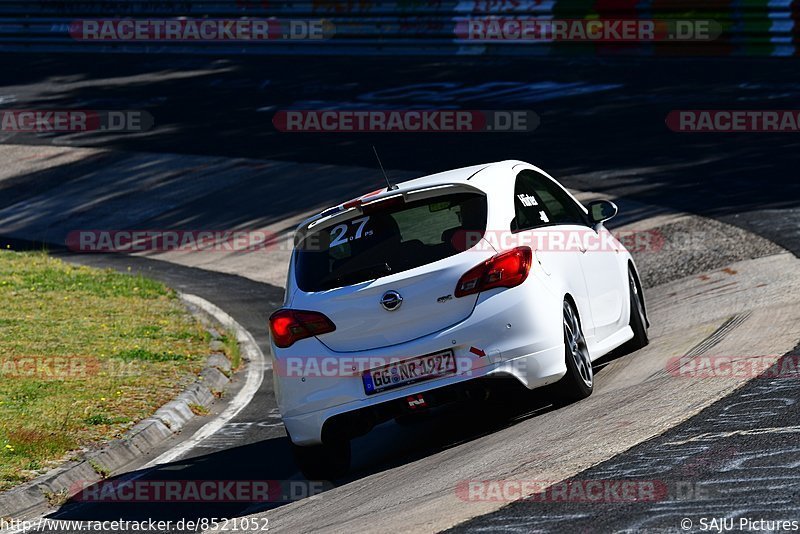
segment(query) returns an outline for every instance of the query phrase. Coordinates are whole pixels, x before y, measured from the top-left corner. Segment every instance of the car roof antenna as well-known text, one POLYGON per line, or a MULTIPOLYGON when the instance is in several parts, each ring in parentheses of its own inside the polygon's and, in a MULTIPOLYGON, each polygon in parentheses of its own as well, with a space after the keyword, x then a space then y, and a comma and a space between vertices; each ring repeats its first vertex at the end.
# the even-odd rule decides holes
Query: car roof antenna
POLYGON ((396 184, 392 184, 389 179, 385 170, 378 155, 377 151, 374 145, 372 145, 373 151, 375 155, 386 182, 387 184, 387 191, 391 191, 399 189, 399 188, 396 184))

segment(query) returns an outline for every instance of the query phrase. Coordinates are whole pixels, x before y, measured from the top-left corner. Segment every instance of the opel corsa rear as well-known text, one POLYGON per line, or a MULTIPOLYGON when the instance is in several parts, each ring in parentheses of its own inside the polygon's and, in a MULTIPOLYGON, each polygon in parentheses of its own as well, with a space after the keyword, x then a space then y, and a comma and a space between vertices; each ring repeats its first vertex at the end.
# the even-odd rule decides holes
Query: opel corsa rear
POLYGON ((349 467, 351 438, 364 434, 378 424, 468 396, 477 388, 500 377, 512 377, 529 390, 554 383, 553 392, 561 399, 574 402, 591 394, 593 386, 592 361, 620 346, 635 349, 647 345, 647 321, 642 288, 631 256, 602 224, 616 213, 616 205, 602 200, 583 206, 544 171, 520 161, 508 161, 445 172, 388 187, 324 211, 299 225, 289 269, 284 306, 270 317, 276 397, 298 463, 308 478, 331 478, 344 474, 349 467), (563 246, 564 236, 578 236, 576 249, 563 246), (596 248, 584 245, 590 242, 607 244, 596 248))

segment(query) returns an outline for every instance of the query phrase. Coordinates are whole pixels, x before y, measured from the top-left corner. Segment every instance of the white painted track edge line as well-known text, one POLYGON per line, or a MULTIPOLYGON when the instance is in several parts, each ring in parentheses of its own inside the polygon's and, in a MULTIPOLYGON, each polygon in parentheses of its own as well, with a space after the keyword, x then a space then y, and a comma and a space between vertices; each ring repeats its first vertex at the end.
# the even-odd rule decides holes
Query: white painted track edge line
MULTIPOLYGON (((199 296, 179 292, 179 298, 184 302, 197 307, 228 329, 234 332, 239 343, 243 358, 247 361, 245 384, 220 415, 196 431, 192 437, 154 459, 135 472, 119 477, 125 481, 133 481, 146 475, 158 465, 171 462, 178 458, 215 433, 247 406, 262 384, 264 371, 271 368, 271 363, 267 360, 255 341, 251 333, 220 308, 199 296)), ((2 534, 19 534, 37 530, 35 526, 25 529, 20 527, 4 530, 2 534)), ((40 520, 44 520, 45 515, 27 520, 30 525, 40 520)))
POLYGON ((263 381, 264 372, 270 365, 251 334, 228 314, 212 303, 198 296, 179 292, 180 299, 185 302, 198 307, 228 329, 234 332, 239 343, 243 357, 247 360, 245 384, 219 416, 196 431, 192 437, 147 463, 143 469, 174 461, 215 433, 237 415, 248 405, 260 387, 263 381))

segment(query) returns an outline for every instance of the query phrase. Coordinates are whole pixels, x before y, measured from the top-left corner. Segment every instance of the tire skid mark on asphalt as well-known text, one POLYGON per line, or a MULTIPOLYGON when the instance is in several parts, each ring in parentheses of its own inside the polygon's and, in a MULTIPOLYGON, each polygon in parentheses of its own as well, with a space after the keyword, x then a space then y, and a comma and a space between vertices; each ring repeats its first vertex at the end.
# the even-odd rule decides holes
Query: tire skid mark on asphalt
MULTIPOLYGON (((663 370, 671 357, 683 355, 720 331, 716 344, 705 347, 719 354, 739 357, 786 352, 795 344, 800 332, 800 309, 794 304, 800 295, 799 260, 788 253, 738 262, 732 266, 747 292, 724 296, 711 305, 679 300, 666 295, 693 293, 698 287, 697 278, 688 278, 650 289, 654 324, 651 347, 614 360, 599 374, 596 394, 576 404, 537 416, 374 475, 367 475, 327 492, 318 502, 295 502, 258 515, 269 517, 276 531, 328 529, 370 531, 378 529, 366 526, 359 519, 379 512, 383 522, 403 521, 406 530, 438 530, 501 508, 502 502, 465 502, 458 499, 454 489, 459 481, 503 479, 562 480, 584 475, 586 467, 613 463, 629 449, 640 446, 681 424, 747 382, 748 378, 726 377, 706 381, 668 376, 656 381, 646 381, 654 369, 663 370), (559 462, 536 457, 536 452, 552 447, 560 451, 559 462), (370 500, 358 498, 369 487, 370 500), (407 514, 413 503, 414 515, 407 514), (581 427, 580 434, 570 430, 581 427)), ((712 446, 698 442, 686 448, 668 447, 619 469, 591 473, 591 478, 625 479, 634 476, 654 476, 699 460, 712 446)), ((581 508, 575 506, 552 513, 552 520, 528 507, 530 518, 518 531, 543 528, 554 531, 581 508)), ((657 515, 658 507, 671 505, 657 502, 652 508, 637 509, 635 516, 657 515)), ((490 519, 491 531, 515 522, 516 518, 490 519)), ((732 407, 734 420, 756 409, 752 406, 732 407)), ((776 464, 786 470, 791 460, 782 457, 776 464)), ((578 522, 576 528, 597 529, 591 524, 578 522)), ((777 396, 770 397, 772 404, 784 405, 777 396)), ((727 416, 717 416, 725 429, 727 416)), ((733 276, 725 270, 713 276, 733 276)), ((591 509, 594 522, 600 509, 591 509)), ((793 449, 775 447, 789 455, 793 449)))
POLYGON ((667 364, 664 369, 660 369, 651 375, 650 379, 666 378, 679 371, 682 366, 693 359, 706 353, 721 342, 733 330, 745 322, 752 312, 748 310, 739 314, 736 314, 727 319, 709 335, 691 348, 683 355, 667 364))
MULTIPOLYGON (((335 514, 330 517, 334 517, 334 521, 338 521, 341 520, 341 516, 344 516, 348 510, 347 506, 348 502, 344 502, 344 506, 339 510, 343 513, 339 514, 333 513, 335 514)), ((670 304, 673 299, 669 299, 662 297, 660 304, 665 305, 670 304)), ((464 442, 464 446, 467 450, 474 445, 470 441, 464 442)), ((602 420, 607 424, 607 428, 613 427, 613 421, 610 421, 607 419, 602 420)), ((621 427, 626 428, 634 429, 638 424, 628 424, 621 427)), ((727 272, 723 270, 719 272, 732 276, 736 272, 727 272)), ((454 452, 461 452, 460 447, 454 447, 454 452)), ((568 415, 571 411, 568 409, 564 411, 563 415, 568 415)), ((374 477, 366 477, 361 480, 368 481, 374 477)), ((755 287, 763 287, 767 284, 760 284, 755 287)), ((405 467, 413 468, 413 463, 405 467)), ((335 495, 330 495, 329 498, 336 498, 335 495)), ((492 438, 496 436, 489 435, 491 436, 485 436, 488 438, 492 438)), ((698 290, 702 284, 696 286, 698 290)), ((629 415, 627 414, 623 413, 623 417, 629 415)), ((360 482, 360 480, 354 482, 356 483, 360 482)), ((643 393, 646 390, 642 389, 643 393)), ((746 291, 749 288, 745 288, 746 291)), ((685 292, 688 289, 684 289, 685 292)), ((627 421, 630 419, 624 419, 627 421)), ((512 443, 508 445, 514 445, 512 443)), ((388 473, 386 476, 390 476, 388 473)), ((362 516, 365 514, 361 514, 362 516)))
MULTIPOLYGON (((689 294, 681 295, 676 292, 672 292, 666 295, 666 298, 673 298, 677 297, 681 300, 688 301, 700 296, 704 295, 740 284, 739 280, 733 281, 725 277, 719 278, 717 274, 723 273, 729 276, 736 276, 736 271, 730 271, 725 269, 721 269, 713 272, 695 277, 694 280, 701 281, 689 287, 687 293, 689 294)), ((750 287, 748 285, 745 289, 750 287)))
POLYGON ((692 298, 702 296, 728 293, 725 289, 733 287, 740 285, 737 281, 733 281, 720 285, 716 285, 713 287, 694 293, 694 294, 683 297, 683 300, 688 300, 692 298))
POLYGON ((735 315, 726 320, 721 326, 706 338, 687 352, 686 357, 693 357, 703 354, 722 341, 724 337, 747 320, 750 316, 752 312, 749 310, 735 315))
POLYGON ((706 412, 676 428, 677 436, 657 438, 660 443, 644 443, 624 454, 579 474, 576 478, 584 480, 609 479, 652 479, 656 477, 669 483, 672 493, 668 499, 651 503, 636 503, 634 513, 623 511, 621 506, 605 505, 592 505, 593 515, 574 514, 567 504, 541 505, 519 502, 504 510, 455 527, 452 532, 483 532, 501 529, 511 532, 529 532, 532 528, 544 532, 557 532, 566 520, 573 530, 602 531, 637 531, 645 529, 675 529, 681 517, 757 517, 796 518, 800 512, 800 503, 792 501, 800 476, 797 472, 799 447, 795 441, 765 450, 748 442, 732 444, 738 438, 756 435, 774 436, 800 433, 800 426, 774 427, 760 429, 742 428, 731 430, 697 433, 698 428, 708 425, 725 427, 736 426, 744 427, 756 420, 763 422, 776 416, 773 411, 754 413, 750 407, 736 415, 746 415, 719 423, 719 413, 741 405, 737 398, 757 396, 783 405, 784 416, 790 406, 782 396, 787 389, 800 394, 800 386, 794 381, 781 383, 773 380, 763 384, 750 384, 735 394, 720 401, 706 412), (731 501, 739 496, 746 500, 754 493, 762 495, 758 502, 737 503, 731 501), (697 477, 698 472, 706 478, 697 477))
POLYGON ((545 527, 544 532, 555 531, 561 521, 578 521, 570 526, 577 530, 584 528, 607 530, 675 529, 681 517, 755 517, 796 518, 800 512, 800 503, 793 500, 800 479, 798 458, 800 447, 792 436, 800 433, 800 425, 764 426, 778 418, 791 422, 790 408, 796 413, 800 385, 797 380, 771 379, 750 383, 734 394, 721 400, 698 416, 677 427, 668 435, 638 446, 628 452, 580 474, 581 479, 659 478, 670 481, 676 491, 670 499, 653 503, 638 503, 634 514, 627 514, 618 507, 601 505, 593 508, 596 514, 592 519, 602 515, 601 525, 581 523, 590 518, 568 513, 565 505, 528 507, 527 518, 512 517, 525 512, 516 504, 504 511, 456 527, 455 532, 481 532, 503 527, 512 532, 524 532, 545 527), (771 440, 769 450, 745 438, 762 435, 771 440), (775 442, 781 436, 789 436, 793 441, 775 442), (749 502, 741 503, 733 502, 738 496, 749 502), (752 498, 753 493, 761 496, 756 502, 752 498))

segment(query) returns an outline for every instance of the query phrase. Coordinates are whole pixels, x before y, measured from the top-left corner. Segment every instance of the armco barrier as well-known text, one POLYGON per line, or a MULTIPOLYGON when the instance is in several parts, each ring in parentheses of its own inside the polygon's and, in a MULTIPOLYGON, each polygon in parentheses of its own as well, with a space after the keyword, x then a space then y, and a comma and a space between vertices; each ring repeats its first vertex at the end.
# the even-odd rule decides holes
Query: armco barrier
POLYGON ((405 0, 389 1, 345 0, 278 1, 268 0, 177 0, 173 1, 109 0, 0 0, 0 51, 63 52, 235 54, 461 54, 531 55, 554 54, 725 55, 791 56, 797 53, 800 16, 800 0, 616 0, 405 0), (456 28, 472 19, 488 17, 500 19, 654 19, 713 20, 722 29, 721 35, 712 42, 597 43, 508 41, 476 42, 457 34, 456 28), (176 18, 243 19, 324 19, 336 32, 329 39, 321 40, 218 41, 191 42, 167 41, 81 41, 70 36, 70 26, 76 19, 172 19, 176 18))

